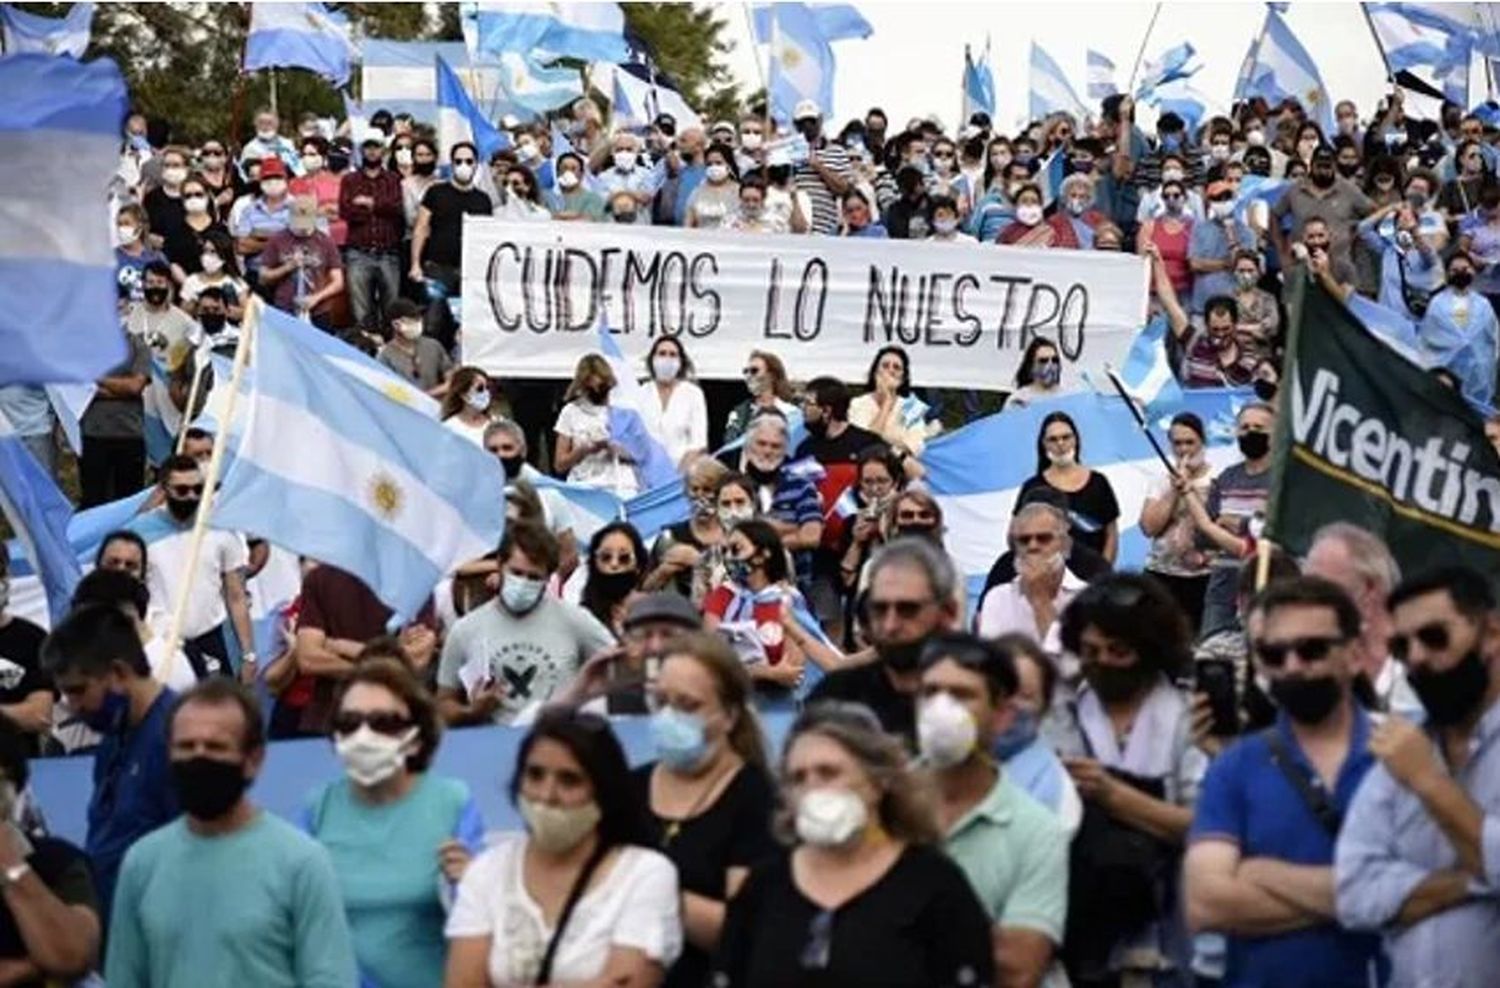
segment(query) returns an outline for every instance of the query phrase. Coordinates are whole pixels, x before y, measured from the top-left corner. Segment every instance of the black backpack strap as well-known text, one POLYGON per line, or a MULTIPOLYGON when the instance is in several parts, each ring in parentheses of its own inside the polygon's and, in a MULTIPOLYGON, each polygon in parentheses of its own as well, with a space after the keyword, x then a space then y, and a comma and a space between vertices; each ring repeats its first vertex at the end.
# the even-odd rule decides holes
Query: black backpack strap
POLYGON ((1294 761, 1278 726, 1274 725, 1261 732, 1270 752, 1271 760, 1294 788, 1318 821, 1331 836, 1337 837, 1342 823, 1341 815, 1332 802, 1326 789, 1320 785, 1316 785, 1294 761))
POLYGON ((539 986, 548 984, 551 980, 552 967, 570 919, 597 869, 613 847, 600 842, 583 867, 570 891, 552 935, 547 945, 537 977, 534 983, 539 986))

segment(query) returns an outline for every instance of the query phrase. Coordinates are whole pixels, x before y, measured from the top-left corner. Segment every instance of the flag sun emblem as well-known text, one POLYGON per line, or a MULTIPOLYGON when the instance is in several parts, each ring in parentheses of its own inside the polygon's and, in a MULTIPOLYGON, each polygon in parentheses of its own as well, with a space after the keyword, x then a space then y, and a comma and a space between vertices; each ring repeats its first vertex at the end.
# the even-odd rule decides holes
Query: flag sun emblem
POLYGON ((370 504, 381 517, 389 520, 398 515, 403 507, 404 495, 394 478, 387 474, 378 474, 370 480, 367 490, 370 504))

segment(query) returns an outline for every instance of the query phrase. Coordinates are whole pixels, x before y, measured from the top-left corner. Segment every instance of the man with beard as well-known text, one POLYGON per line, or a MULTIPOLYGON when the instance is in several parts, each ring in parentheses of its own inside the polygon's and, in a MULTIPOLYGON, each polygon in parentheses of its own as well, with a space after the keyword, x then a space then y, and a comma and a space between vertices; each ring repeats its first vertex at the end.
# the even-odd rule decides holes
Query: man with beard
POLYGON ((877 659, 831 672, 815 687, 808 699, 808 704, 831 700, 861 703, 873 710, 886 731, 902 736, 912 748, 916 748, 915 699, 921 680, 918 664, 925 642, 936 633, 955 629, 961 617, 955 597, 957 578, 952 562, 940 548, 924 538, 908 537, 889 542, 873 558, 866 606, 868 634, 877 659))
POLYGON ((1375 762, 1367 747, 1371 731, 1369 715, 1354 701, 1351 686, 1358 672, 1359 611, 1339 586, 1314 576, 1273 583, 1255 604, 1262 616, 1252 650, 1280 711, 1274 726, 1236 742, 1212 762, 1199 796, 1185 864, 1186 915, 1193 928, 1221 933, 1229 939, 1224 988, 1272 983, 1289 987, 1357 988, 1368 984, 1380 947, 1374 936, 1342 930, 1335 916, 1333 858, 1337 831, 1359 786, 1375 762))
POLYGON ((1407 665, 1409 681, 1427 713, 1424 727, 1393 715, 1372 732, 1368 746, 1378 762, 1357 794, 1338 842, 1335 865, 1338 918, 1348 928, 1381 932, 1392 966, 1392 986, 1441 985, 1445 988, 1477 988, 1493 984, 1495 959, 1500 951, 1500 813, 1500 621, 1494 592, 1484 575, 1464 567, 1451 567, 1408 578, 1392 592, 1388 604, 1393 620, 1391 654, 1407 665))
POLYGON ((1272 212, 1274 219, 1268 231, 1280 258, 1290 257, 1288 242, 1280 221, 1287 215, 1293 216, 1295 229, 1301 232, 1310 219, 1319 218, 1327 222, 1331 241, 1331 255, 1334 261, 1352 263, 1352 244, 1355 224, 1374 210, 1374 204, 1354 182, 1337 174, 1336 154, 1331 146, 1323 143, 1314 151, 1307 177, 1287 190, 1272 212))
POLYGON ((757 514, 772 525, 794 561, 798 586, 806 596, 810 588, 812 573, 812 553, 821 543, 824 531, 823 508, 817 488, 812 481, 790 467, 788 459, 789 430, 785 418, 776 413, 762 413, 751 420, 742 453, 734 463, 734 451, 730 451, 728 465, 745 473, 756 486, 757 514))
POLYGON ((237 533, 205 528, 195 570, 183 586, 183 570, 190 550, 195 517, 204 492, 204 478, 197 460, 178 454, 164 461, 159 482, 164 499, 162 506, 136 517, 127 527, 151 546, 146 577, 154 607, 172 613, 180 593, 187 596, 180 633, 183 648, 197 678, 231 674, 236 661, 242 664, 254 663, 255 655, 248 647, 253 641, 244 573, 250 562, 245 540, 237 533))

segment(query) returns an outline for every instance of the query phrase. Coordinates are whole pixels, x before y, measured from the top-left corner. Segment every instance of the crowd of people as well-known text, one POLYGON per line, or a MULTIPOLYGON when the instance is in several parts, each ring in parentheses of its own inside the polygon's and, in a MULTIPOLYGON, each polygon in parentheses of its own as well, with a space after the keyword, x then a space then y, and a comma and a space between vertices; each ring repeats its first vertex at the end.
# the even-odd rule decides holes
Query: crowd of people
MULTIPOLYGON (((115 189, 120 310, 132 357, 103 381, 82 421, 81 504, 87 508, 155 488, 131 522, 105 537, 66 617, 47 633, 0 607, 0 982, 37 985, 101 972, 110 986, 239 985, 1002 986, 1490 986, 1500 947, 1500 603, 1485 577, 1458 567, 1403 574, 1378 536, 1345 523, 1326 527, 1300 560, 1261 545, 1290 282, 1299 277, 1406 317, 1430 370, 1483 410, 1494 400, 1500 271, 1500 122, 1447 105, 1439 122, 1407 119, 1399 89, 1365 116, 1343 101, 1328 135, 1295 104, 1249 103, 1190 127, 1171 112, 1143 130, 1128 97, 1107 97, 1092 121, 1058 114, 1006 136, 980 113, 952 133, 928 118, 896 131, 878 108, 831 135, 816 104, 799 105, 780 134, 762 111, 700 129, 661 116, 642 133, 610 128, 587 99, 556 121, 517 126, 488 161, 468 142, 440 148, 427 123, 378 112, 358 139, 304 116, 292 137, 264 110, 251 141, 176 143, 164 121, 130 115, 115 189), (564 388, 459 363, 463 216, 721 229, 746 233, 995 243, 1030 249, 1134 251, 1148 258, 1174 370, 1185 387, 1254 386, 1234 423, 1240 460, 1214 474, 1204 421, 1185 411, 1169 422, 1171 462, 1134 518, 1085 455, 1086 436, 1063 410, 1044 414, 1001 554, 972 603, 948 551, 943 507, 924 485, 923 448, 974 395, 927 389, 902 347, 877 351, 857 386, 828 375, 804 381, 770 349, 746 354, 741 382, 698 381, 688 340, 659 337, 643 361, 646 428, 678 466, 689 510, 648 542, 628 520, 588 529, 552 480, 629 497, 643 489, 639 467, 608 426, 615 370, 590 353, 564 388), (458 568, 404 626, 357 575, 234 532, 211 531, 191 573, 185 566, 215 436, 194 426, 193 379, 207 352, 230 352, 252 294, 352 343, 441 403, 442 422, 501 462, 508 524, 496 552, 458 568), (523 735, 502 780, 525 829, 491 834, 467 783, 431 770, 445 730, 496 723, 523 735), (251 787, 283 738, 327 738, 345 772, 308 793, 302 818, 287 821, 256 806, 251 787), (84 848, 51 837, 27 782, 29 758, 91 751, 94 767, 84 848), (632 767, 610 718, 646 717, 653 757, 632 767), (1140 573, 1123 565, 1121 532, 1138 525, 1151 542, 1140 573), (182 440, 157 456, 148 447, 147 411, 182 440), (273 651, 256 655, 252 625, 269 612, 279 627, 273 651), (1251 180, 1290 182, 1277 196, 1249 196, 1251 180), (181 647, 163 639, 175 608, 181 647)), ((1005 401, 1039 406, 1071 390, 1058 344, 1038 337, 1026 349, 1005 401)), ((55 415, 40 389, 5 386, 0 408, 44 465, 59 461, 55 415)))

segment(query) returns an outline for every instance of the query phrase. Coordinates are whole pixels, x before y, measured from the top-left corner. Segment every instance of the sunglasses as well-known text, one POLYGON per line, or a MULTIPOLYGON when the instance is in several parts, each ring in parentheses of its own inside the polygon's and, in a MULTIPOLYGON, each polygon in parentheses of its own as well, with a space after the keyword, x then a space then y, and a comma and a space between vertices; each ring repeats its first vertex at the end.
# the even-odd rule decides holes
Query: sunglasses
POLYGON ((619 565, 629 567, 635 566, 635 558, 633 554, 629 553, 616 554, 614 553, 601 553, 595 556, 597 562, 602 565, 619 565))
POLYGON ((1058 365, 1060 362, 1060 358, 1054 357, 1039 357, 1034 360, 1034 366, 1047 366, 1058 365))
POLYGON ((332 729, 335 734, 347 736, 357 732, 361 726, 367 725, 373 732, 388 736, 397 736, 407 731, 413 723, 410 717, 394 711, 341 711, 332 719, 332 729))
POLYGON ((201 483, 194 485, 170 485, 167 489, 170 494, 176 497, 183 498, 191 497, 197 495, 201 496, 205 489, 205 485, 201 483))
POLYGON ((477 165, 477 159, 455 159, 451 162, 454 166, 467 165, 477 165))
POLYGON ((1056 533, 1050 532, 1040 533, 1023 533, 1013 536, 1013 540, 1019 547, 1023 548, 1033 545, 1044 547, 1053 544, 1057 538, 1056 533))
POLYGON ((899 511, 896 516, 897 523, 914 523, 931 522, 935 521, 935 517, 931 512, 923 511, 899 511))
POLYGON ((1412 635, 1398 634, 1390 636, 1388 646, 1391 656, 1404 663, 1409 660, 1411 641, 1414 637, 1428 651, 1445 651, 1451 645, 1451 636, 1446 625, 1439 622, 1434 622, 1416 629, 1412 635))
POLYGON ((902 620, 913 620, 933 601, 897 600, 893 601, 870 599, 865 606, 869 618, 878 619, 893 613, 902 620))
POLYGON ((1303 662, 1316 662, 1326 658, 1332 649, 1347 642, 1348 638, 1331 636, 1306 636, 1282 643, 1278 642, 1259 641, 1255 643, 1255 652, 1260 661, 1266 668, 1277 669, 1284 667, 1289 654, 1295 653, 1303 662))

